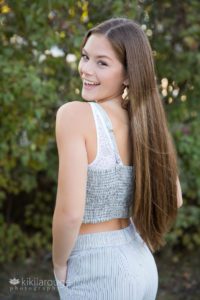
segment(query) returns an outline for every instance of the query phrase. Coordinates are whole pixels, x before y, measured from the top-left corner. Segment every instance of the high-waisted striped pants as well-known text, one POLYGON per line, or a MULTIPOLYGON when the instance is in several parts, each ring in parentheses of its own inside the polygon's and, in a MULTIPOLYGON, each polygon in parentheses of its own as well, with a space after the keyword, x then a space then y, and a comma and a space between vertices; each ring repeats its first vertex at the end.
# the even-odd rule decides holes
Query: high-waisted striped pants
POLYGON ((78 235, 75 245, 67 262, 67 277, 66 286, 57 279, 54 272, 59 294, 61 300, 67 299, 72 300, 155 300, 158 286, 158 279, 157 268, 153 257, 149 249, 136 231, 134 226, 131 222, 128 227, 118 230, 85 234, 78 235))

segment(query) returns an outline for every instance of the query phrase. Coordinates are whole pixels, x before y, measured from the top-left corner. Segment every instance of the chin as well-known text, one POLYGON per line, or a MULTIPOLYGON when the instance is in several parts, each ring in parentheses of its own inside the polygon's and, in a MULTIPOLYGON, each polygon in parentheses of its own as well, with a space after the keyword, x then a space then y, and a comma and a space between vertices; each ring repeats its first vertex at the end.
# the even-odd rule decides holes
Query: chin
POLYGON ((82 97, 83 100, 88 102, 93 101, 93 99, 89 99, 85 97, 82 97))
POLYGON ((84 99, 86 101, 91 102, 89 101, 94 101, 94 98, 88 97, 82 94, 81 96, 83 100, 84 99))
POLYGON ((82 97, 82 99, 86 102, 93 102, 95 100, 89 100, 82 97))

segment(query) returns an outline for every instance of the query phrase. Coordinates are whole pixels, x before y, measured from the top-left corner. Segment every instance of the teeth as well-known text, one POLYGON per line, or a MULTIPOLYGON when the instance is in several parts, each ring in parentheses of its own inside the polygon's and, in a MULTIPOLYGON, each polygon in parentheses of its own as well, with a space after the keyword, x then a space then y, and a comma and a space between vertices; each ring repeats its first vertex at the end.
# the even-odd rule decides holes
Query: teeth
POLYGON ((94 85, 98 85, 98 83, 85 80, 84 79, 84 84, 94 85))

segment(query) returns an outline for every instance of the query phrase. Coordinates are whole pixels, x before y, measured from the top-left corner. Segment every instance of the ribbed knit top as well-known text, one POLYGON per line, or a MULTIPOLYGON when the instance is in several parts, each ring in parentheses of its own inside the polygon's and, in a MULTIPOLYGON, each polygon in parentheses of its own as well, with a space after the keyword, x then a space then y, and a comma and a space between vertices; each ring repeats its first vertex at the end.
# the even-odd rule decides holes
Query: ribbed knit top
POLYGON ((131 207, 133 195, 133 190, 134 168, 133 166, 124 165, 120 157, 113 130, 112 123, 107 113, 101 105, 95 102, 88 102, 90 105, 92 110, 96 128, 97 138, 97 154, 95 159, 92 163, 88 165, 85 209, 82 223, 96 223, 106 221, 117 218, 126 218, 130 217, 131 207))

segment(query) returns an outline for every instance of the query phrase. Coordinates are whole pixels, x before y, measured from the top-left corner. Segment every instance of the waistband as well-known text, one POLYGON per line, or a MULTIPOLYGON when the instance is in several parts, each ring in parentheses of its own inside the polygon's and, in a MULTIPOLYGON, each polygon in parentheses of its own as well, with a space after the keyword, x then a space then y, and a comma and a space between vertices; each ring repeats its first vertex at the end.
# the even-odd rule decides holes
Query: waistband
POLYGON ((71 253, 72 254, 77 251, 82 250, 100 247, 119 245, 124 244, 130 242, 134 240, 136 235, 136 230, 134 224, 130 223, 129 226, 126 227, 122 229, 112 231, 98 232, 78 235, 78 237, 76 241, 73 249, 71 253))

